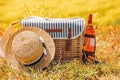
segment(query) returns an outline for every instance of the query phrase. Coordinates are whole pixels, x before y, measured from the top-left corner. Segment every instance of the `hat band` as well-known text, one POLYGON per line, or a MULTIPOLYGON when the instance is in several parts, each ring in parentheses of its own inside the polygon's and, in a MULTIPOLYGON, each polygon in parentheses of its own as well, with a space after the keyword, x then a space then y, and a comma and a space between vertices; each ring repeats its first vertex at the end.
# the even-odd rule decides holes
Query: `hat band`
MULTIPOLYGON (((24 66, 31 66, 36 64, 40 62, 43 58, 46 53, 44 51, 41 56, 36 60, 35 61, 28 64, 24 64, 24 66)), ((42 43, 43 48, 46 50, 46 47, 44 43, 42 43)))
POLYGON ((36 64, 41 61, 44 56, 44 53, 42 53, 42 55, 38 58, 39 59, 29 64, 24 64, 24 66, 31 66, 36 64))

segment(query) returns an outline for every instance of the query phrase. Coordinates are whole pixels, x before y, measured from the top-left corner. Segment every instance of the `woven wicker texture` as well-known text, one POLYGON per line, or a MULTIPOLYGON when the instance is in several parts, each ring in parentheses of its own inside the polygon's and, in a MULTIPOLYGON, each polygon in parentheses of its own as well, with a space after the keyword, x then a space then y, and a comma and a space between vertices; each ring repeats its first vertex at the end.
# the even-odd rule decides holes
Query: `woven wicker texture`
POLYGON ((75 59, 76 58, 80 60, 82 59, 82 35, 80 36, 75 39, 71 39, 69 40, 71 44, 67 44, 68 40, 66 39, 63 40, 62 38, 62 40, 58 39, 53 40, 55 41, 55 45, 56 49, 54 61, 56 62, 61 61, 59 62, 64 62, 75 59), (66 47, 69 47, 69 49, 66 49, 66 47))

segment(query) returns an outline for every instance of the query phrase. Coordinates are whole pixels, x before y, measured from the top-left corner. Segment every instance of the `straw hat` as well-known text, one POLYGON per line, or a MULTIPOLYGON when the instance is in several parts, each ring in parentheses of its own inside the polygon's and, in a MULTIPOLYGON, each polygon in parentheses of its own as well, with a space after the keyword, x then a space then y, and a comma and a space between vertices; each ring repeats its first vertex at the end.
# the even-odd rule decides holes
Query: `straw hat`
POLYGON ((5 51, 6 61, 7 59, 8 64, 12 66, 12 68, 16 69, 20 69, 22 66, 31 67, 38 70, 38 69, 42 69, 48 65, 52 60, 54 58, 55 50, 55 45, 53 40, 50 35, 46 32, 40 29, 28 27, 27 28, 23 28, 14 33, 10 38, 7 43, 5 51))

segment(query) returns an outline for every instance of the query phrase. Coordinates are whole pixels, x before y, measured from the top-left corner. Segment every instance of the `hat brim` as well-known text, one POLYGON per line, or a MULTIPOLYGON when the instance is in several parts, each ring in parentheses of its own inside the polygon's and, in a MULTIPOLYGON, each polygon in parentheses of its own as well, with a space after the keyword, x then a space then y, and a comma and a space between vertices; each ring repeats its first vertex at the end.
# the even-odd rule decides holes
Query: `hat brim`
POLYGON ((50 35, 45 31, 41 29, 30 27, 25 27, 27 28, 23 28, 19 30, 12 35, 8 41, 6 46, 5 53, 6 59, 9 65, 11 65, 12 68, 16 69, 20 69, 22 65, 16 60, 14 52, 12 48, 12 44, 14 37, 18 34, 23 31, 32 31, 33 32, 44 40, 44 43, 46 47, 46 53, 40 61, 34 65, 30 66, 31 67, 38 70, 38 69, 42 69, 46 67, 53 59, 55 54, 55 45, 54 41, 50 35))

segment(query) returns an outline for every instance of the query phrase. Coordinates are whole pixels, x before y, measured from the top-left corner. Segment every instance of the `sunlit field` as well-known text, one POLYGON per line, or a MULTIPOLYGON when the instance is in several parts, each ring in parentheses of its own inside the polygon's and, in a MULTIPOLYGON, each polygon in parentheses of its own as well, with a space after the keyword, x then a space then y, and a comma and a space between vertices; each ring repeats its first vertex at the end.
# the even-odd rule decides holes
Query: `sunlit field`
POLYGON ((90 1, 82 0, 0 0, 0 33, 3 33, 4 31, 11 22, 17 21, 23 19, 24 17, 31 16, 35 15, 36 16, 52 18, 65 18, 80 17, 85 18, 85 19, 87 23, 87 20, 88 14, 92 13, 93 15, 93 25, 95 29, 96 33, 97 46, 96 49, 96 56, 97 58, 100 62, 100 64, 82 64, 81 61, 75 60, 73 60, 68 63, 63 64, 59 63, 53 66, 50 66, 46 69, 42 71, 36 71, 32 70, 32 69, 28 71, 24 70, 20 72, 17 72, 17 71, 10 68, 7 64, 5 60, 6 59, 0 58, 0 80, 120 80, 120 4, 119 0, 108 0, 110 1, 104 0, 88 0, 90 1))

